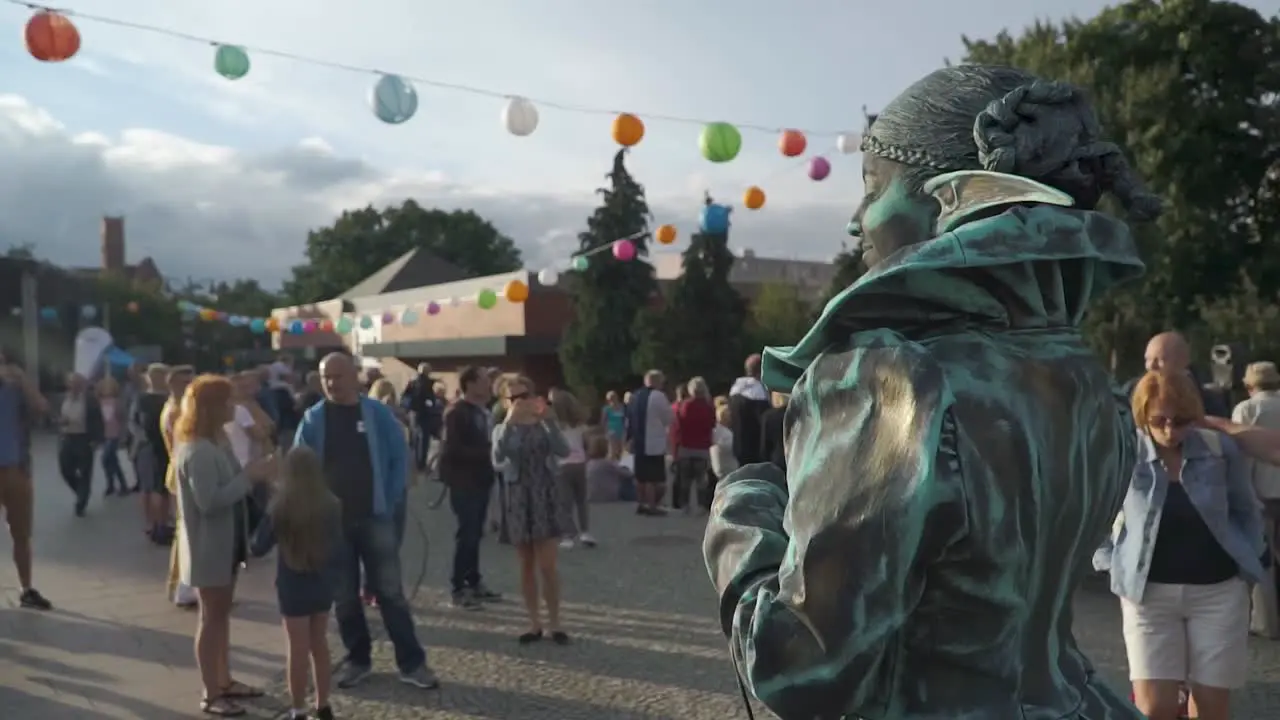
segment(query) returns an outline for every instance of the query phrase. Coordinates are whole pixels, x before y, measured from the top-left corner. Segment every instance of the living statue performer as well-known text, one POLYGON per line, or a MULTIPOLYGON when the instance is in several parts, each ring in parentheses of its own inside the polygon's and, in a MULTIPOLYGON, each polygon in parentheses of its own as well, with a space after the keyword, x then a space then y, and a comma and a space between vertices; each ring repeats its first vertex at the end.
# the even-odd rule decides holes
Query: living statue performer
POLYGON ((766 349, 764 380, 771 390, 793 393, 786 416, 786 473, 770 463, 742 467, 718 489, 704 543, 705 562, 721 598, 721 620, 739 673, 751 692, 783 720, 822 718, 1016 720, 1141 718, 1135 707, 1099 679, 1072 634, 1072 596, 1118 512, 1134 464, 1136 432, 1124 398, 1078 331, 1091 299, 1144 271, 1126 223, 1096 209, 1109 193, 1135 222, 1159 215, 1160 201, 1145 190, 1116 145, 1103 140, 1096 115, 1080 89, 1004 67, 958 66, 931 73, 888 104, 866 131, 862 145, 866 194, 850 225, 870 271, 835 298, 797 346, 766 349))

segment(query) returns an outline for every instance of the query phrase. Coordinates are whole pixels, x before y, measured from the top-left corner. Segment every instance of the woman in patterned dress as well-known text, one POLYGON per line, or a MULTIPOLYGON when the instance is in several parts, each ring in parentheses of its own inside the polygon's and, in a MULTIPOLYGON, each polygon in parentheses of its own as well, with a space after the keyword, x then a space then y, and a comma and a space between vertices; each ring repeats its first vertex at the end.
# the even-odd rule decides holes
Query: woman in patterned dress
POLYGON ((494 464, 506 483, 505 532, 510 543, 516 547, 521 563, 521 591, 531 628, 519 637, 520 644, 538 642, 544 635, 538 599, 539 579, 547 611, 547 629, 553 642, 567 645, 569 638, 559 625, 560 585, 557 566, 558 545, 565 532, 573 527, 566 515, 556 476, 559 459, 569 455, 569 447, 544 399, 534 395, 534 384, 527 377, 517 377, 507 381, 505 403, 507 412, 504 421, 495 427, 492 446, 494 464))

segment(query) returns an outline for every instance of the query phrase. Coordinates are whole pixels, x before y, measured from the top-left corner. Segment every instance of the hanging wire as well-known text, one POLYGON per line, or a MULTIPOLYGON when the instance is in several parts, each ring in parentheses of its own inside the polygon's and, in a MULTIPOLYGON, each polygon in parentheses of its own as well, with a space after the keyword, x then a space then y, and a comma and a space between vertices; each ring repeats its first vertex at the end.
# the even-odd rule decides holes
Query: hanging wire
MULTIPOLYGON (((248 53, 282 59, 298 63, 354 73, 378 75, 396 75, 421 86, 497 99, 523 98, 539 106, 582 115, 611 116, 627 112, 646 120, 692 125, 707 125, 707 120, 676 115, 638 112, 634 110, 622 111, 532 97, 474 86, 421 77, 405 73, 395 73, 273 49, 219 41, 193 34, 164 27, 85 12, 69 8, 59 8, 18 0, 2 0, 10 4, 26 8, 34 12, 47 11, 100 24, 154 34, 215 47, 226 45, 238 47, 248 53)), ((780 133, 787 129, 794 129, 814 137, 833 137, 844 134, 855 134, 852 130, 829 131, 812 131, 795 128, 783 128, 753 123, 732 123, 737 129, 769 133, 780 133)))

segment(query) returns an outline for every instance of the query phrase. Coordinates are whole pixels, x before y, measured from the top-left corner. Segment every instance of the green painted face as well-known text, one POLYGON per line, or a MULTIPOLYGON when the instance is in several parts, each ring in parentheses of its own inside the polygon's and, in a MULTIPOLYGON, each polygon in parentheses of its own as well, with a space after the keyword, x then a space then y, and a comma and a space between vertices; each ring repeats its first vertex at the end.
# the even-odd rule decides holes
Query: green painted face
POLYGON ((909 166, 869 154, 864 156, 863 173, 865 195, 848 227, 849 234, 858 239, 865 264, 871 267, 903 247, 931 239, 939 210, 938 202, 932 197, 910 189, 903 178, 909 166))

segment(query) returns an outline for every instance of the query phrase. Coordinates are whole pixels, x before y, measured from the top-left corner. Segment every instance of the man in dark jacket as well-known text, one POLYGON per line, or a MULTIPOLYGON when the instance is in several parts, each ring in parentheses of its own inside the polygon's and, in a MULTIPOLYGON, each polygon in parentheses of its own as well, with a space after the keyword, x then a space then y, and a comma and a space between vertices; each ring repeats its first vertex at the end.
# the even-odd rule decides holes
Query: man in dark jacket
POLYGON ((733 433, 733 449, 740 466, 767 461, 760 453, 762 445, 762 416, 770 407, 769 392, 761 382, 761 354, 751 354, 744 363, 745 375, 737 379, 731 387, 729 405, 731 413, 730 425, 733 433))
POLYGON ((418 374, 407 384, 402 400, 402 405, 411 415, 413 426, 415 459, 417 470, 421 472, 425 471, 432 438, 438 438, 442 430, 443 414, 443 407, 435 392, 434 381, 430 374, 432 369, 429 363, 421 363, 418 368, 418 374))
POLYGON ((784 470, 786 469, 784 437, 785 433, 785 416, 788 399, 786 393, 772 392, 771 397, 772 407, 762 415, 761 426, 761 443, 760 456, 764 462, 771 462, 784 470))
POLYGON ((440 478, 449 486, 450 504, 457 521, 452 579, 452 601, 455 607, 471 610, 481 610, 483 602, 500 599, 499 595, 489 590, 482 581, 480 570, 480 545, 495 477, 491 454, 492 416, 487 407, 491 394, 491 380, 481 368, 469 365, 459 373, 459 382, 463 396, 444 413, 443 422, 444 429, 440 457, 440 478))

